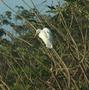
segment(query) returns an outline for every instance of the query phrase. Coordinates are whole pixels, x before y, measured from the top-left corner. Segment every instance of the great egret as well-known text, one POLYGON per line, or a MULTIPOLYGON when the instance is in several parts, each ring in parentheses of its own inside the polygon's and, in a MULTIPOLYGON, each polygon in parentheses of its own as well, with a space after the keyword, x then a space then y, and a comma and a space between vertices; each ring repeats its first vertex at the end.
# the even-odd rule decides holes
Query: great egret
POLYGON ((41 29, 37 29, 36 31, 36 33, 35 37, 38 33, 39 38, 41 38, 45 44, 47 48, 51 48, 49 49, 53 48, 52 41, 52 34, 50 30, 51 29, 49 29, 45 27, 45 29, 44 27, 41 31, 41 29))

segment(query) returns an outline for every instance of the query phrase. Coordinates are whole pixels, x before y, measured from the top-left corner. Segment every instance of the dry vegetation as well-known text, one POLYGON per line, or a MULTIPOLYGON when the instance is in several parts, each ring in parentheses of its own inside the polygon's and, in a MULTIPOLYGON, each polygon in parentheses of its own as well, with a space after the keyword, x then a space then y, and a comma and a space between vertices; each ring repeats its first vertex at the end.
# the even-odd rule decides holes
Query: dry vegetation
MULTIPOLYGON (((1 18, 0 24, 1 24, 0 28, 4 25, 8 25, 15 30, 18 35, 19 33, 19 37, 14 37, 12 33, 6 32, 11 38, 12 42, 5 40, 0 40, 0 90, 88 90, 89 88, 89 29, 89 1, 87 0, 66 0, 67 2, 62 6, 59 5, 55 6, 48 6, 48 11, 46 12, 52 15, 45 14, 47 15, 40 14, 39 10, 37 10, 33 2, 34 8, 34 9, 27 10, 25 9, 21 6, 17 6, 18 10, 16 11, 12 10, 4 1, 3 3, 12 11, 6 11, 4 14, 0 15, 0 20, 1 18), (45 26, 51 29, 53 34, 53 44, 54 48, 52 49, 47 49, 42 41, 38 38, 34 38, 35 30, 38 28, 42 28, 45 26), (12 22, 14 17, 14 19, 17 22, 19 20, 23 23, 20 25, 12 22)), ((21 0, 27 5, 29 5, 23 0, 21 0)))

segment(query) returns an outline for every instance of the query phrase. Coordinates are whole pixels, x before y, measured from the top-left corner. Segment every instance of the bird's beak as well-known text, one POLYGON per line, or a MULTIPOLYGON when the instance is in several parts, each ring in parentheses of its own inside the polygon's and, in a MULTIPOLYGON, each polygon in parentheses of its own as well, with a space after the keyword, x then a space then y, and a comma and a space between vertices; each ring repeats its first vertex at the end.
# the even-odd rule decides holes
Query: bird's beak
POLYGON ((39 34, 37 33, 35 33, 34 38, 37 38, 35 37, 39 34))

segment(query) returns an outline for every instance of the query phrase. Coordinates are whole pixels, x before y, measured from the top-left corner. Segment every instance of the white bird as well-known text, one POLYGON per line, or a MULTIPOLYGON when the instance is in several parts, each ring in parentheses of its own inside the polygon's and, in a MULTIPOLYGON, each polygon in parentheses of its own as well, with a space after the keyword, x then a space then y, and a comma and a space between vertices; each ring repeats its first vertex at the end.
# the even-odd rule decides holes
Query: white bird
POLYGON ((47 48, 51 48, 49 49, 53 48, 52 41, 52 34, 50 30, 51 29, 49 29, 45 27, 45 29, 44 27, 41 31, 41 29, 37 29, 36 31, 36 33, 35 37, 38 33, 39 38, 41 38, 45 44, 47 48))

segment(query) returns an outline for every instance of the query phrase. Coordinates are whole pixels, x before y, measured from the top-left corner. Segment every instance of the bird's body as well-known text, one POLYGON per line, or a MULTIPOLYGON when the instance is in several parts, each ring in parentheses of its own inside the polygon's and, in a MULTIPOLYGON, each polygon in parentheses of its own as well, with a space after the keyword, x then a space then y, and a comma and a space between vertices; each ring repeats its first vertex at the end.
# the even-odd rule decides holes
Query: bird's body
POLYGON ((47 48, 53 48, 52 42, 52 38, 51 31, 47 28, 43 28, 42 30, 38 29, 39 33, 38 35, 40 39, 41 38, 45 44, 47 48))

